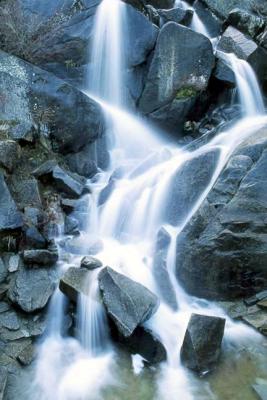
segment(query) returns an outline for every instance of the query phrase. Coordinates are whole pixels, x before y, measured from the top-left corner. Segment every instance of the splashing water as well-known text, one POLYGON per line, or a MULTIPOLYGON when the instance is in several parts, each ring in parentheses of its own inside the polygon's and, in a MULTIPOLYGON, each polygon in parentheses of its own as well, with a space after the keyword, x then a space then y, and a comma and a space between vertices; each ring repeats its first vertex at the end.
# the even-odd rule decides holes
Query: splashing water
MULTIPOLYGON (((89 75, 88 93, 100 103, 106 115, 107 131, 113 135, 114 139, 110 148, 111 160, 109 171, 102 172, 90 183, 91 193, 88 209, 88 227, 86 233, 101 239, 103 246, 97 256, 103 263, 134 280, 141 283, 157 294, 161 301, 158 311, 145 325, 150 328, 159 336, 167 351, 168 361, 162 366, 158 384, 158 399, 175 400, 179 398, 186 400, 199 398, 195 393, 195 388, 199 385, 180 364, 179 353, 188 321, 192 312, 197 312, 209 315, 225 316, 222 310, 210 303, 201 301, 187 295, 180 286, 175 276, 176 252, 176 238, 197 211, 212 188, 231 155, 242 142, 266 125, 267 118, 259 115, 261 106, 253 113, 246 113, 254 118, 244 118, 230 130, 220 133, 208 143, 193 151, 188 151, 175 146, 166 145, 163 139, 142 120, 122 109, 123 103, 123 44, 125 16, 125 4, 117 0, 103 0, 98 9, 95 24, 95 38, 92 51, 93 68, 89 75), (166 222, 166 209, 174 178, 184 167, 204 154, 216 154, 216 163, 203 188, 192 187, 187 189, 194 195, 183 211, 178 224, 166 222), (167 257, 167 270, 180 309, 174 310, 167 305, 156 283, 153 271, 153 263, 157 233, 163 226, 171 236, 167 257), (109 184, 110 188, 103 200, 103 191, 109 184)), ((62 337, 56 323, 41 348, 37 365, 37 385, 41 394, 36 397, 42 400, 84 400, 101 398, 101 387, 114 384, 114 376, 110 372, 114 367, 114 355, 109 346, 107 322, 103 307, 98 300, 97 272, 91 275, 89 281, 84 283, 87 287, 87 296, 82 295, 78 304, 79 340, 62 337)), ((245 340, 252 335, 251 330, 239 324, 234 324, 227 318, 225 339, 232 342, 245 340)), ((259 105, 260 101, 253 85, 248 85, 249 95, 259 105)), ((140 372, 140 360, 134 360, 134 368, 140 372)), ((243 90, 243 83, 237 79, 238 90, 243 90)), ((213 398, 207 386, 208 398, 213 398)))
POLYGON ((237 58, 236 54, 228 53, 223 53, 218 50, 218 55, 228 64, 233 71, 235 75, 238 95, 239 100, 245 117, 251 117, 259 115, 264 115, 265 111, 264 103, 262 97, 260 88, 255 73, 252 68, 247 61, 237 58))

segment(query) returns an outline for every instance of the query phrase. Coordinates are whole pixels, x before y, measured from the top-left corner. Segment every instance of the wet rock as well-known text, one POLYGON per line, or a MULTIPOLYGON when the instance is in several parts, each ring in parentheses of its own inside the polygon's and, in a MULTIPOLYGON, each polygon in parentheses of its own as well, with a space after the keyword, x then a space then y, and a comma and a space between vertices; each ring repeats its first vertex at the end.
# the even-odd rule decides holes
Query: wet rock
POLYGON ((89 178, 93 177, 96 173, 97 171, 96 156, 94 147, 94 143, 93 145, 89 145, 85 146, 80 152, 70 154, 65 157, 66 162, 70 170, 71 171, 80 175, 84 177, 89 178))
POLYGON ((46 269, 33 269, 29 270, 22 267, 12 281, 8 292, 8 296, 9 300, 15 304, 27 313, 31 313, 36 311, 45 307, 49 299, 53 293, 55 288, 55 273, 46 269))
POLYGON ((11 195, 4 179, 3 174, 0 173, 0 231, 17 229, 22 227, 23 223, 22 216, 18 210, 16 205, 11 195))
POLYGON ((62 199, 61 200, 61 206, 64 211, 69 214, 70 213, 74 210, 77 206, 78 205, 77 200, 73 199, 64 198, 62 199))
POLYGON ((88 270, 94 270, 98 268, 102 267, 102 264, 103 265, 101 261, 95 258, 90 256, 85 256, 81 261, 81 268, 84 268, 88 270))
POLYGON ((254 11, 261 8, 262 4, 262 0, 230 0, 226 1, 216 0, 201 0, 207 7, 222 19, 226 19, 227 18, 229 13, 235 8, 239 8, 243 10, 250 11, 254 11))
POLYGON ((5 391, 7 383, 8 372, 6 368, 1 366, 0 369, 0 400, 4 400, 5 398, 5 391))
POLYGON ((216 65, 215 72, 214 70, 214 75, 218 80, 223 82, 231 87, 233 87, 236 85, 236 81, 235 76, 233 72, 229 66, 221 59, 218 59, 216 65))
POLYGON ((6 279, 8 275, 8 269, 2 258, 0 258, 0 283, 4 282, 6 279))
POLYGON ((242 320, 252 327, 257 330, 264 335, 267 336, 267 314, 265 310, 256 308, 254 310, 249 312, 242 316, 242 320))
POLYGON ((188 325, 181 350, 181 360, 186 367, 200 374, 204 374, 211 371, 216 365, 219 359, 221 351, 221 345, 224 333, 225 323, 225 319, 221 318, 195 314, 192 314, 188 325))
POLYGON ((266 247, 265 212, 267 205, 266 201, 265 178, 264 172, 267 162, 267 156, 265 138, 259 138, 257 142, 254 138, 254 153, 250 145, 239 148, 237 154, 232 157, 211 191, 207 199, 177 239, 177 274, 179 281, 189 293, 201 297, 220 300, 229 300, 242 297, 247 297, 266 288, 267 281, 266 264, 266 247), (258 148, 262 148, 260 154, 256 153, 258 148), (252 164, 252 159, 245 153, 256 159, 252 164))
POLYGON ((80 235, 80 236, 72 238, 68 240, 64 240, 62 244, 66 251, 71 253, 72 254, 81 255, 88 254, 93 255, 97 254, 102 250, 103 246, 103 244, 101 240, 96 237, 86 236, 80 235))
MULTIPOLYGON (((158 110, 168 106, 174 101, 182 104, 181 117, 181 122, 189 111, 190 107, 184 110, 186 99, 192 105, 192 100, 203 90, 207 87, 210 76, 214 63, 214 57, 210 41, 205 37, 187 28, 172 22, 169 22, 163 26, 158 37, 154 54, 151 63, 143 92, 139 101, 139 108, 145 114, 159 113, 158 110), (176 43, 181 43, 177 47, 176 43)), ((159 114, 157 118, 159 121, 159 114)), ((166 110, 164 112, 166 116, 166 110)))
POLYGON ((7 311, 0 314, 0 321, 1 327, 7 328, 7 329, 11 331, 15 331, 19 329, 21 325, 20 321, 17 315, 14 311, 7 311))
POLYGON ((21 209, 29 207, 34 207, 41 208, 42 204, 41 197, 37 180, 33 178, 20 180, 15 176, 13 179, 12 187, 12 191, 15 199, 18 205, 21 209))
POLYGON ((25 234, 25 238, 26 246, 30 248, 41 249, 45 248, 47 244, 47 243, 45 239, 41 234, 37 228, 33 226, 26 229, 25 234))
POLYGON ((65 217, 64 227, 64 231, 66 235, 75 235, 79 234, 79 224, 77 220, 75 218, 68 216, 65 217))
POLYGON ((5 168, 10 172, 12 172, 14 168, 17 164, 19 162, 20 152, 20 148, 18 144, 14 141, 8 140, 0 140, 0 166, 5 168))
POLYGON ((20 262, 20 258, 19 255, 12 255, 9 257, 8 264, 8 270, 10 273, 15 272, 18 270, 20 262))
POLYGON ((31 364, 35 358, 36 356, 36 350, 35 346, 31 343, 26 347, 18 354, 17 358, 18 360, 23 366, 27 366, 31 364))
POLYGON ((171 282, 167 268, 167 262, 168 250, 171 242, 171 238, 168 232, 163 228, 158 231, 156 243, 155 252, 153 263, 153 275, 163 299, 172 309, 177 310, 178 306, 175 291, 171 282))
POLYGON ((28 265, 35 265, 35 264, 43 266, 54 266, 58 259, 58 255, 57 251, 51 251, 43 249, 38 249, 36 250, 27 250, 23 251, 22 255, 24 263, 28 265))
POLYGON ((266 66, 267 68, 267 55, 266 50, 256 44, 252 39, 233 27, 229 26, 224 33, 221 38, 218 44, 218 49, 228 53, 233 53, 239 58, 246 60, 250 64, 257 74, 258 78, 261 82, 265 82, 267 79, 266 66))
POLYGON ((55 161, 47 161, 34 171, 33 172, 34 176, 40 179, 45 179, 49 178, 53 180, 58 190, 62 191, 71 196, 77 197, 81 195, 84 189, 84 184, 85 182, 76 176, 75 177, 71 175, 57 164, 55 161))
MULTIPOLYGON (((54 150, 64 153, 76 152, 81 150, 86 145, 92 142, 98 137, 102 135, 104 123, 102 112, 99 106, 87 96, 73 87, 49 73, 4 52, 0 52, 0 84, 2 96, 5 96, 5 117, 10 120, 22 121, 30 121, 32 125, 37 125, 40 132, 50 136, 52 141, 54 150)), ((46 48, 50 47, 46 42, 46 48)))
POLYGON ((264 28, 265 27, 265 23, 264 19, 257 15, 251 13, 245 10, 237 8, 236 8, 232 10, 231 11, 228 16, 227 21, 229 24, 235 27, 239 30, 249 35, 253 38, 256 38, 264 28))
POLYGON ((126 338, 122 335, 118 335, 115 339, 125 346, 131 354, 140 354, 148 363, 153 364, 162 362, 167 360, 167 353, 165 348, 158 337, 150 330, 146 328, 141 327, 137 327, 132 334, 132 335, 126 338))
POLYGON ((257 382, 253 385, 252 386, 259 399, 260 400, 266 400, 267 398, 267 381, 262 379, 257 379, 257 382))
POLYGON ((161 18, 162 22, 162 25, 170 21, 172 21, 176 23, 184 25, 189 26, 192 20, 194 14, 193 10, 187 9, 187 10, 180 8, 173 8, 175 9, 165 10, 159 10, 159 14, 161 18))
POLYGON ((256 304, 259 306, 259 307, 265 310, 267 310, 267 299, 265 299, 260 301, 256 304))
POLYGON ((105 307, 109 316, 114 322, 118 330, 124 337, 128 337, 132 334, 136 327, 146 321, 154 314, 158 307, 158 300, 156 296, 146 288, 140 284, 113 270, 109 267, 102 269, 98 276, 100 289, 105 307))
POLYGON ((78 299, 79 294, 83 294, 87 295, 86 281, 89 273, 87 269, 83 268, 80 268, 70 267, 64 274, 60 280, 59 287, 62 292, 72 301, 76 303, 78 299))

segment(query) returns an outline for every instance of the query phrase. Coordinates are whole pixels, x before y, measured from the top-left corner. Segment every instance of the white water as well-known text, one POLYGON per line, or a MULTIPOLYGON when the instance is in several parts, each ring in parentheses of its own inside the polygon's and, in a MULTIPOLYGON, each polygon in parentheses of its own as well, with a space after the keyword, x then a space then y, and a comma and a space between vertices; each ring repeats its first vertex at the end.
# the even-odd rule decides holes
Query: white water
MULTIPOLYGON (((110 150, 111 156, 111 164, 109 170, 101 173, 90 185, 92 190, 88 213, 88 228, 86 234, 102 240, 104 246, 97 256, 103 263, 141 283, 157 294, 161 300, 161 304, 156 314, 146 323, 161 339, 168 352, 168 360, 161 368, 157 396, 158 400, 199 399, 195 392, 199 385, 181 365, 179 359, 179 353, 188 321, 192 312, 196 312, 213 315, 225 315, 222 311, 208 302, 204 303, 187 295, 179 285, 175 276, 176 254, 176 238, 201 205, 213 186, 232 153, 240 143, 267 124, 267 118, 262 116, 243 119, 229 131, 223 132, 197 150, 190 152, 174 146, 169 146, 147 124, 122 109, 123 101, 123 64, 121 48, 125 32, 122 25, 124 6, 119 0, 103 0, 96 18, 96 35, 93 50, 95 67, 89 80, 89 91, 100 103, 105 111, 108 131, 114 135, 113 145, 110 150), (185 164, 206 153, 218 152, 218 161, 205 187, 197 193, 196 200, 189 205, 177 226, 167 225, 165 219, 166 195, 171 192, 172 178, 185 164), (173 310, 165 303, 154 279, 153 268, 156 234, 163 225, 171 237, 167 260, 167 267, 179 308, 178 312, 173 310), (110 195, 102 205, 98 206, 102 191, 112 176, 116 176, 110 195)), ((38 400, 76 400, 101 399, 101 388, 117 383, 113 372, 115 353, 110 349, 107 333, 107 322, 101 305, 98 301, 98 290, 95 272, 88 283, 88 296, 82 296, 78 305, 79 325, 78 340, 61 337, 59 324, 54 324, 41 348, 37 364, 36 383, 38 400)), ((253 335, 255 340, 258 336, 242 325, 233 323, 227 318, 225 340, 232 342, 250 340, 253 335)), ((60 315, 62 296, 58 293, 54 300, 60 315)), ((142 360, 133 358, 133 369, 139 372, 142 360)), ((254 98, 254 85, 249 94, 254 98)), ((208 399, 213 396, 207 387, 208 399)), ((196 191, 198 187, 191 187, 191 191, 196 191)))
POLYGON ((236 55, 231 53, 226 53, 218 52, 219 56, 228 64, 235 74, 238 96, 243 112, 244 117, 251 117, 259 115, 264 115, 265 111, 264 103, 262 97, 260 88, 255 73, 252 68, 247 61, 238 59, 236 55))
POLYGON ((184 0, 176 0, 175 5, 177 7, 183 8, 185 10, 189 9, 194 11, 193 17, 192 19, 191 26, 192 30, 193 30, 204 35, 209 38, 210 38, 210 35, 207 29, 194 8, 184 0))

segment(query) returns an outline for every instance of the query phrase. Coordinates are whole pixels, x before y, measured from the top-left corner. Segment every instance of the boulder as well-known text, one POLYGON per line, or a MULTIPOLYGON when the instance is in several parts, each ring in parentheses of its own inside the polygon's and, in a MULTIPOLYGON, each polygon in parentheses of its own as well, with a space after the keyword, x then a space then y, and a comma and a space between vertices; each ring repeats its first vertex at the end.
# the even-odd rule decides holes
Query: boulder
POLYGON ((31 207, 35 208, 42 208, 42 202, 38 182, 35 178, 25 179, 21 179, 18 175, 14 174, 11 184, 12 186, 12 193, 16 202, 20 209, 31 207))
POLYGON ((267 398, 267 381, 262 379, 257 379, 257 382, 253 385, 252 386, 254 390, 257 395, 259 400, 266 400, 267 398))
POLYGON ((162 227, 157 234, 156 243, 153 262, 153 275, 155 279, 158 289, 163 299, 173 310, 177 310, 178 306, 176 296, 176 294, 171 281, 169 275, 167 268, 167 259, 169 247, 171 242, 171 238, 168 232, 162 227))
POLYGON ((30 269, 21 268, 13 279, 11 283, 10 287, 8 291, 8 296, 9 300, 24 311, 28 313, 34 312, 43 308, 47 305, 48 301, 53 293, 55 289, 55 273, 47 269, 30 269))
POLYGON ((211 42, 204 36, 174 22, 169 22, 163 26, 159 34, 154 53, 150 66, 143 92, 139 100, 139 107, 142 112, 147 115, 164 111, 163 116, 157 118, 164 121, 166 118, 166 111, 163 107, 171 107, 174 101, 175 113, 179 108, 178 117, 181 113, 180 125, 191 108, 197 95, 207 87, 214 63, 214 57, 211 42))
POLYGON ((58 165, 56 161, 51 160, 46 162, 32 172, 34 176, 40 179, 44 179, 51 178, 55 184, 57 189, 71 196, 78 197, 83 193, 85 185, 85 181, 77 175, 72 175, 58 165))
POLYGON ((103 265, 101 261, 91 256, 85 256, 81 261, 81 268, 84 268, 88 270, 94 270, 102 267, 103 265))
POLYGON ((253 140, 251 144, 244 144, 232 157, 205 201, 188 224, 177 238, 177 259, 176 270, 179 281, 190 294, 211 299, 226 300, 243 297, 247 297, 266 288, 267 284, 267 273, 266 269, 267 255, 267 237, 265 227, 265 216, 267 208, 266 177, 264 172, 267 167, 267 159, 266 140, 264 136, 253 140))
POLYGON ((0 140, 0 166, 7 169, 9 171, 7 172, 12 172, 15 166, 18 164, 20 155, 20 148, 18 144, 14 141, 10 140, 0 140))
POLYGON ((0 86, 2 95, 5 99, 3 112, 6 120, 13 121, 15 125, 27 121, 32 125, 37 126, 40 132, 50 136, 52 141, 54 150, 65 153, 76 152, 80 150, 87 144, 92 142, 98 137, 102 135, 104 122, 100 106, 83 93, 51 74, 20 59, 0 51, 0 86))
POLYGON ((15 272, 19 269, 20 261, 20 256, 15 254, 11 255, 10 256, 8 262, 8 271, 11 273, 15 272))
POLYGON ((80 151, 76 153, 72 153, 65 156, 65 160, 67 165, 71 171, 78 174, 83 177, 90 178, 94 176, 97 172, 97 160, 95 148, 95 143, 86 146, 80 151))
POLYGON ((265 26, 265 22, 264 19, 257 15, 251 13, 245 10, 237 8, 236 8, 230 11, 227 19, 227 23, 235 27, 239 30, 255 39, 263 30, 265 26))
POLYGON ((146 328, 140 326, 135 329, 131 336, 127 337, 127 338, 119 334, 113 335, 115 340, 122 344, 132 354, 138 354, 142 356, 149 364, 153 364, 162 362, 166 361, 167 357, 167 353, 165 348, 158 337, 150 330, 146 328))
POLYGON ((219 41, 217 49, 223 51, 227 53, 234 53, 237 57, 242 59, 248 62, 252 67, 256 73, 260 82, 265 83, 267 80, 267 53, 264 48, 259 46, 249 37, 235 28, 231 26, 229 26, 224 33, 219 41))
POLYGON ((7 384, 8 372, 6 368, 2 366, 0 368, 0 400, 4 400, 5 398, 5 389, 7 384))
POLYGON ((127 338, 133 333, 137 326, 148 320, 156 311, 158 307, 158 299, 155 295, 142 285, 113 270, 109 267, 106 267, 101 270, 98 276, 100 289, 105 307, 109 316, 114 322, 118 330, 122 336, 127 338))
POLYGON ((208 8, 222 19, 226 19, 231 11, 235 8, 237 8, 248 11, 260 11, 261 8, 267 10, 266 5, 262 3, 262 0, 229 0, 225 1, 217 0, 201 0, 201 2, 205 4, 208 8))
POLYGON ((175 1, 176 0, 122 0, 132 5, 138 9, 140 10, 144 10, 144 9, 147 5, 151 5, 156 8, 163 9, 169 9, 174 7, 175 1))
POLYGON ((31 227, 26 228, 25 233, 25 243, 28 248, 42 249, 46 247, 47 243, 44 237, 43 236, 35 226, 31 226, 31 227))
POLYGON ((186 367, 202 375, 212 371, 216 365, 219 359, 221 351, 221 345, 224 333, 225 323, 225 319, 217 317, 196 314, 192 314, 189 322, 187 328, 181 350, 181 361, 186 367))
POLYGON ((22 214, 18 210, 16 205, 10 193, 2 173, 0 173, 0 231, 11 230, 17 229, 22 227, 23 223, 22 214))
POLYGON ((43 249, 39 249, 37 250, 27 250, 23 251, 22 256, 25 264, 30 265, 37 265, 35 264, 42 266, 54 266, 58 259, 58 255, 57 251, 51 251, 43 249))
POLYGON ((226 64, 224 60, 219 58, 217 61, 216 66, 216 67, 213 74, 216 78, 217 79, 232 88, 236 86, 236 80, 235 75, 231 68, 226 64))
POLYGON ((89 275, 89 274, 88 270, 84 268, 80 268, 70 267, 64 274, 61 278, 60 280, 59 287, 62 292, 63 293, 72 301, 76 303, 78 299, 79 294, 83 294, 86 295, 88 294, 86 285, 85 284, 89 275))
POLYGON ((0 283, 6 282, 5 281, 8 275, 8 269, 2 258, 0 258, 0 283))
POLYGON ((67 216, 65 217, 64 226, 64 233, 67 235, 75 235, 79 234, 79 223, 77 219, 69 216, 67 216))
POLYGON ((192 20, 194 14, 194 10, 188 9, 178 8, 180 7, 172 9, 166 10, 159 10, 159 15, 161 18, 161 24, 163 25, 166 23, 171 21, 180 24, 184 25, 189 26, 192 20))

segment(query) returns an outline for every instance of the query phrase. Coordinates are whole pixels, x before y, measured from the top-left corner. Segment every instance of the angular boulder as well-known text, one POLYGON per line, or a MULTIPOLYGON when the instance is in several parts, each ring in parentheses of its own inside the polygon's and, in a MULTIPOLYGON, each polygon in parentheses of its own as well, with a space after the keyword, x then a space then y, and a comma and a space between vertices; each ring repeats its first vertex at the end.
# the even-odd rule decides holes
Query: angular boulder
POLYGON ((88 293, 85 284, 89 275, 87 274, 89 274, 88 270, 84 268, 80 268, 70 267, 64 274, 60 280, 59 287, 62 292, 63 293, 72 301, 76 303, 78 299, 79 294, 83 294, 87 295, 88 293))
POLYGON ((161 23, 162 25, 166 23, 171 21, 180 24, 184 25, 189 26, 192 20, 194 14, 194 10, 188 9, 178 8, 180 7, 172 9, 166 10, 159 10, 159 15, 161 18, 161 23))
POLYGON ((51 160, 46 162, 39 167, 33 171, 33 175, 37 178, 41 179, 45 179, 49 178, 53 180, 58 190, 62 191, 71 196, 78 197, 83 193, 85 182, 81 177, 69 173, 58 165, 56 161, 51 160))
POLYGON ((252 67, 256 73, 258 78, 261 83, 266 83, 267 79, 267 54, 266 50, 255 42, 248 36, 241 32, 237 29, 231 26, 229 26, 224 33, 219 41, 217 49, 223 51, 227 53, 234 53, 237 57, 242 59, 248 62, 252 67))
POLYGON ((180 355, 182 363, 188 368, 202 375, 211 371, 216 365, 219 359, 221 351, 221 346, 224 333, 225 323, 225 319, 217 317, 196 314, 192 314, 186 331, 180 355))
POLYGON ((58 252, 56 251, 51 251, 43 249, 39 249, 37 250, 27 250, 23 251, 22 256, 25 264, 29 265, 33 265, 50 266, 54 266, 58 259, 58 252))
POLYGON ((155 294, 154 294, 145 287, 108 267, 106 267, 98 274, 99 286, 105 307, 109 316, 114 322, 118 330, 123 337, 129 337, 139 325, 148 320, 156 311, 158 307, 158 300, 155 294))
POLYGON ((85 256, 81 261, 81 268, 84 268, 88 270, 94 270, 102 267, 103 265, 101 261, 96 258, 95 258, 91 256, 85 256))
POLYGON ((56 283, 55 285, 56 278, 55 273, 47 269, 33 269, 29 270, 22 267, 12 281, 10 287, 8 291, 8 296, 9 300, 20 308, 27 313, 31 313, 44 308, 47 304, 55 289, 56 283))
POLYGON ((84 94, 65 82, 57 78, 53 75, 18 58, 0 51, 0 86, 2 95, 5 100, 3 112, 6 120, 13 120, 15 125, 26 122, 36 127, 43 133, 50 135, 53 145, 54 150, 64 153, 76 152, 82 149, 86 145, 94 141, 102 135, 104 123, 102 112, 100 106, 84 94))
POLYGON ((265 26, 265 22, 264 19, 257 15, 251 13, 245 10, 237 8, 234 8, 229 14, 227 20, 228 23, 236 28, 241 31, 255 39, 263 30, 265 26))
POLYGON ((266 7, 266 6, 262 4, 262 0, 229 0, 225 1, 219 0, 201 0, 208 8, 222 19, 226 19, 231 11, 235 8, 239 8, 243 10, 250 11, 256 11, 256 10, 260 11, 261 7, 266 7))
POLYGON ((22 227, 23 223, 22 214, 18 211, 17 206, 14 201, 10 193, 2 173, 0 173, 0 231, 11 230, 17 229, 22 227))
POLYGON ((12 172, 14 168, 19 162, 20 152, 20 148, 18 144, 14 141, 10 140, 0 140, 0 166, 5 168, 10 172, 12 172))
POLYGON ((174 126, 179 124, 177 118, 180 116, 181 123, 190 110, 198 94, 207 87, 215 59, 213 53, 211 42, 204 36, 195 32, 188 28, 170 21, 160 31, 142 95, 139 100, 139 108, 144 114, 149 115, 156 113, 156 117, 152 116, 159 123, 169 119, 167 114, 172 114, 172 103, 176 113, 179 110, 174 126))
POLYGON ((206 199, 192 219, 177 238, 177 258, 176 271, 179 281, 190 294, 211 299, 226 300, 249 296, 266 288, 267 284, 267 272, 266 268, 267 256, 267 238, 265 226, 267 206, 266 181, 265 169, 267 168, 267 146, 264 131, 263 136, 242 147, 230 158, 229 162, 206 199))

